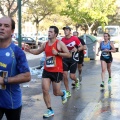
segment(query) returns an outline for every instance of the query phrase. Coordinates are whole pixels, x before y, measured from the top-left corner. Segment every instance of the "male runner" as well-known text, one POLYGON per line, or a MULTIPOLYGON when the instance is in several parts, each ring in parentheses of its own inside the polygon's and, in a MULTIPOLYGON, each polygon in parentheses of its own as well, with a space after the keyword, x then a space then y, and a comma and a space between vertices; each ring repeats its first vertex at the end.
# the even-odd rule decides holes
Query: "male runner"
POLYGON ((77 66, 77 62, 75 58, 75 56, 79 55, 74 53, 81 51, 83 48, 78 38, 74 36, 71 36, 71 28, 68 26, 65 27, 63 27, 64 32, 65 36, 66 37, 62 38, 62 40, 66 45, 69 51, 72 55, 72 57, 68 58, 63 58, 63 65, 64 75, 63 73, 64 77, 64 82, 66 89, 67 93, 67 97, 70 97, 71 95, 68 82, 68 72, 70 69, 70 78, 75 81, 75 87, 78 88, 79 86, 79 79, 78 81, 75 74, 76 72, 77 66), (77 50, 75 46, 78 46, 78 48, 77 50))
POLYGON ((12 36, 14 32, 15 28, 15 23, 13 19, 9 17, 5 16, 0 18, 0 87, 3 86, 5 86, 0 89, 0 120, 2 120, 4 113, 7 119, 8 120, 20 120, 21 113, 22 107, 22 92, 20 86, 20 84, 25 82, 29 82, 31 78, 28 63, 25 54, 21 48, 16 45, 12 42, 12 36))
POLYGON ((66 91, 64 90, 61 91, 60 89, 61 83, 62 78, 63 80, 63 69, 62 58, 65 57, 71 57, 71 55, 68 50, 65 44, 61 41, 56 39, 57 36, 59 32, 58 28, 55 26, 50 26, 48 33, 48 41, 42 44, 42 46, 38 49, 34 50, 30 50, 29 47, 26 46, 25 50, 33 54, 37 55, 45 51, 46 59, 44 67, 44 69, 42 77, 42 83, 43 97, 48 110, 47 111, 43 116, 45 118, 47 118, 54 115, 54 112, 51 106, 50 96, 49 93, 50 85, 52 82, 53 92, 55 96, 61 96, 63 104, 67 102, 66 91))
MULTIPOLYGON (((82 81, 82 77, 81 72, 82 74, 82 68, 84 60, 84 50, 86 50, 87 49, 85 43, 83 39, 79 38, 78 35, 80 34, 76 31, 74 31, 73 33, 73 37, 74 36, 78 37, 78 38, 83 46, 83 50, 79 52, 79 56, 78 67, 78 76, 80 83, 82 81)), ((76 84, 72 83, 73 86, 76 84)))

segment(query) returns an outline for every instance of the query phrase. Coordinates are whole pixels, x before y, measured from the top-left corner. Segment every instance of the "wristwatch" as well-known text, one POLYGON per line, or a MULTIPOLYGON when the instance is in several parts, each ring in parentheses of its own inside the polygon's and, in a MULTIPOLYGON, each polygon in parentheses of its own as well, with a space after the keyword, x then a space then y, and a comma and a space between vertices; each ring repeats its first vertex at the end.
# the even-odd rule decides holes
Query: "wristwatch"
POLYGON ((5 85, 8 84, 8 77, 4 77, 3 80, 3 81, 5 85))
POLYGON ((60 52, 58 52, 57 55, 60 55, 60 52))

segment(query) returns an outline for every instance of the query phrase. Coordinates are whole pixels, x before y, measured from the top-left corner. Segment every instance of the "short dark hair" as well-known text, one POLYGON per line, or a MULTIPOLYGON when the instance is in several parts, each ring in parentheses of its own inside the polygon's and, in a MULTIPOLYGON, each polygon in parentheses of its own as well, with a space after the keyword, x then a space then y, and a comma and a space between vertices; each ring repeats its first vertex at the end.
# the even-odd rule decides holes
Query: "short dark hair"
POLYGON ((16 29, 15 28, 15 22, 11 17, 10 20, 11 18, 11 22, 12 30, 16 29))
MULTIPOLYGON (((53 28, 55 33, 58 35, 59 31, 59 29, 55 26, 51 26, 48 28, 53 28)), ((57 36, 56 35, 56 37, 57 37, 57 36)))

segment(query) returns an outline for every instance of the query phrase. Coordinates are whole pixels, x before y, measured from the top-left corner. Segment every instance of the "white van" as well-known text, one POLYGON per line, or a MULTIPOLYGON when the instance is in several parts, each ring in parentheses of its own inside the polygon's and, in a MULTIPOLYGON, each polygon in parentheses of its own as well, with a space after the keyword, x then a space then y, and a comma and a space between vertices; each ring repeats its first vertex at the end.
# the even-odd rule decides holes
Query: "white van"
POLYGON ((110 41, 113 41, 114 45, 116 49, 117 52, 120 47, 120 26, 116 26, 108 25, 110 26, 105 26, 103 31, 102 26, 99 26, 97 30, 97 39, 99 40, 103 40, 103 36, 104 32, 105 32, 109 33, 111 37, 110 41))

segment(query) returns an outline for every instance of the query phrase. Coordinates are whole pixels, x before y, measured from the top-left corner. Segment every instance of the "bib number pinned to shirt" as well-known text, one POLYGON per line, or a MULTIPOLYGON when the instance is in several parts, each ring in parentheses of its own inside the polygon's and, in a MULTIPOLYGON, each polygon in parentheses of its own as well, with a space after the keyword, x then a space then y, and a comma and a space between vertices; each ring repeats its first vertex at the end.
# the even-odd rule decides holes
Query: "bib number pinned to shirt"
POLYGON ((102 54, 102 55, 105 59, 109 59, 110 58, 110 54, 107 52, 103 51, 102 54))
POLYGON ((54 56, 50 56, 46 58, 46 67, 55 67, 56 65, 56 57, 54 56))

